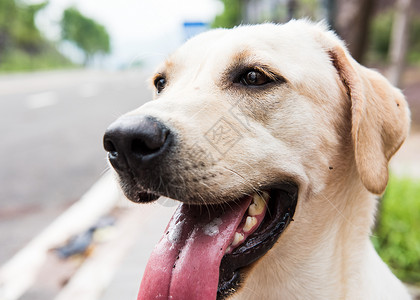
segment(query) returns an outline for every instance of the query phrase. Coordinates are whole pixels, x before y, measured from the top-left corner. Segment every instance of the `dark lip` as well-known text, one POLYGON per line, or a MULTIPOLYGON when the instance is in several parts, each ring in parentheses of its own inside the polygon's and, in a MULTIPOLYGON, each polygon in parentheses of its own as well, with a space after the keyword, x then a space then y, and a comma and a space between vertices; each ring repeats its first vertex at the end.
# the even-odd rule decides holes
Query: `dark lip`
POLYGON ((138 203, 145 203, 152 202, 158 199, 161 195, 155 192, 145 188, 137 182, 136 177, 129 171, 124 173, 117 172, 120 183, 120 186, 126 197, 128 199, 133 202, 138 203))
POLYGON ((297 184, 291 183, 282 183, 281 185, 277 185, 268 189, 263 189, 270 192, 270 200, 268 204, 268 210, 266 216, 258 229, 245 240, 245 242, 231 253, 224 256, 221 261, 217 299, 221 300, 237 291, 241 284, 241 271, 252 265, 256 261, 263 256, 274 246, 281 234, 293 220, 293 216, 296 208, 298 195, 298 188, 297 184))
POLYGON ((137 193, 137 197, 139 200, 135 201, 139 203, 141 198, 141 202, 152 202, 156 200, 160 197, 160 195, 146 191, 142 191, 137 193))

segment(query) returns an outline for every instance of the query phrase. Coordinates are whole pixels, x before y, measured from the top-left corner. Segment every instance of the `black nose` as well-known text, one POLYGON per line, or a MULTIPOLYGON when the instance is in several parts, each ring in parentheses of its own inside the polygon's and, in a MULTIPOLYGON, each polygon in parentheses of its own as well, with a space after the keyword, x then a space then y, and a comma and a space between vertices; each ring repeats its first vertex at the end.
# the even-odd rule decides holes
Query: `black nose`
POLYGON ((156 163, 164 154, 170 143, 170 130, 162 123, 150 116, 138 115, 129 115, 120 118, 109 126, 105 133, 103 140, 105 150, 108 152, 109 159, 114 168, 120 171, 128 171, 128 167, 133 171, 138 168, 152 165, 156 163))

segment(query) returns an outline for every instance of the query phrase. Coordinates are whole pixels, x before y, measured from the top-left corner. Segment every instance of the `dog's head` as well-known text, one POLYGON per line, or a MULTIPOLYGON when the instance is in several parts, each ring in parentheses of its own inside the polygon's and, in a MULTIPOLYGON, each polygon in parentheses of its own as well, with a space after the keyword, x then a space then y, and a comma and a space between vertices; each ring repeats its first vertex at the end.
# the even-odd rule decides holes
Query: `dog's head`
POLYGON ((127 197, 134 202, 147 202, 165 196, 182 201, 164 235, 152 254, 141 285, 140 299, 211 299, 227 297, 245 292, 241 288, 262 261, 271 259, 267 252, 286 256, 293 252, 292 236, 316 226, 313 222, 323 214, 323 206, 312 199, 320 195, 333 195, 350 186, 381 194, 387 185, 388 161, 406 137, 409 123, 408 109, 402 94, 377 73, 364 68, 351 58, 340 40, 321 24, 315 25, 302 21, 293 21, 283 25, 267 24, 209 31, 190 40, 165 61, 152 80, 155 88, 155 100, 123 116, 109 127, 104 137, 105 148, 109 153, 109 161, 117 172, 121 186, 127 197))

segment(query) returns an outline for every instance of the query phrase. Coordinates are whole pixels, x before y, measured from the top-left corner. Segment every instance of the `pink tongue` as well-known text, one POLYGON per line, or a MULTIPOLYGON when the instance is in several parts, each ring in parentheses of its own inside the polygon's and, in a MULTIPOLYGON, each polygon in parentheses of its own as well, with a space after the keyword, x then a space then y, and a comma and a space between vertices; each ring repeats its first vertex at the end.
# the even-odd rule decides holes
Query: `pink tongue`
POLYGON ((162 299, 183 300, 188 299, 212 300, 216 299, 219 276, 219 266, 226 249, 232 240, 236 229, 250 204, 252 197, 248 197, 239 204, 232 204, 233 210, 228 207, 180 205, 174 214, 163 236, 152 253, 145 270, 137 300, 162 299))

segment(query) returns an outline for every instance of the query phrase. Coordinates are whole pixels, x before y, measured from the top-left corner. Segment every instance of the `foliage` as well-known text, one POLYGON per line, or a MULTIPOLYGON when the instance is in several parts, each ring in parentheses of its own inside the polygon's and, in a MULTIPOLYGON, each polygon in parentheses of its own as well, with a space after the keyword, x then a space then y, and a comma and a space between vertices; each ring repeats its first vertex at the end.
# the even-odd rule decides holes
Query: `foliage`
POLYGON ((1 0, 0 3, 0 53, 6 48, 10 41, 10 37, 13 27, 13 25, 16 19, 17 12, 17 8, 15 4, 14 0, 1 0))
POLYGON ((406 282, 420 284, 420 181, 406 178, 399 178, 391 176, 389 184, 381 204, 381 217, 374 234, 372 240, 379 254, 382 258, 392 269, 399 278, 406 282))
POLYGON ((42 48, 40 52, 36 54, 30 54, 23 50, 18 48, 11 50, 7 50, 2 56, 2 63, 0 63, 0 72, 19 72, 24 71, 47 70, 61 68, 71 68, 78 67, 56 50, 55 46, 50 44, 42 45, 42 48))
POLYGON ((44 43, 45 42, 37 28, 34 21, 36 13, 47 5, 47 2, 44 3, 22 7, 18 8, 18 21, 13 28, 13 34, 15 42, 17 46, 24 49, 28 52, 32 53, 39 52, 39 51, 44 43))
POLYGON ((24 5, 22 2, 13 0, 0 0, 0 72, 13 71, 22 71, 38 69, 48 69, 60 67, 68 67, 73 65, 57 51, 54 46, 43 37, 36 27, 34 19, 36 14, 47 5, 48 2, 32 5, 24 5))
MULTIPOLYGON (((223 13, 217 16, 213 22, 212 27, 216 27, 231 28, 235 26, 240 25, 243 21, 244 14, 247 9, 247 1, 239 0, 220 0, 224 5, 224 9, 223 13)), ((276 3, 273 2, 269 10, 260 11, 258 15, 258 20, 247 20, 247 22, 269 22, 280 23, 285 22, 289 19, 288 12, 288 4, 284 1, 279 1, 276 3)), ((296 18, 305 18, 316 19, 316 12, 319 5, 319 0, 299 0, 294 7, 293 12, 293 16, 296 18)), ((253 3, 256 4, 257 0, 253 3)), ((253 8, 248 8, 249 10, 253 8)))
POLYGON ((74 43, 82 50, 83 50, 86 56, 86 62, 94 55, 97 53, 105 54, 110 52, 110 39, 105 27, 99 24, 93 20, 84 16, 76 8, 72 7, 65 10, 63 16, 61 23, 62 29, 62 38, 74 43))
POLYGON ((320 1, 318 0, 300 0, 298 3, 295 14, 293 17, 296 18, 307 18, 311 20, 316 20, 317 18, 317 13, 319 9, 320 1))
POLYGON ((217 16, 212 24, 213 29, 214 28, 219 27, 227 28, 231 28, 240 24, 242 19, 242 9, 243 9, 241 0, 220 0, 222 1, 224 5, 224 9, 223 13, 217 16))
MULTIPOLYGON (((370 47, 370 55, 372 60, 377 61, 387 61, 390 46, 391 36, 394 14, 394 10, 388 10, 377 15, 372 21, 370 47)), ((410 23, 410 31, 407 55, 407 61, 410 63, 420 63, 420 19, 418 15, 412 17, 410 23)))
POLYGON ((392 28, 393 16, 393 11, 387 11, 389 12, 382 13, 375 17, 372 22, 371 33, 371 44, 370 46, 373 52, 377 59, 385 61, 387 58, 390 42, 390 37, 392 28))
POLYGON ((13 25, 15 21, 17 12, 17 8, 15 4, 14 0, 0 0, 0 56, 4 50, 9 46, 11 39, 11 34, 13 29, 13 25))
POLYGON ((417 13, 417 15, 412 17, 412 21, 410 29, 409 45, 408 60, 410 62, 419 64, 420 62, 420 17, 417 13))
POLYGON ((8 48, 15 47, 22 48, 28 52, 38 52, 44 41, 41 35, 35 25, 34 18, 36 13, 47 5, 47 2, 39 4, 26 6, 17 4, 14 0, 0 0, 0 54, 8 48))

